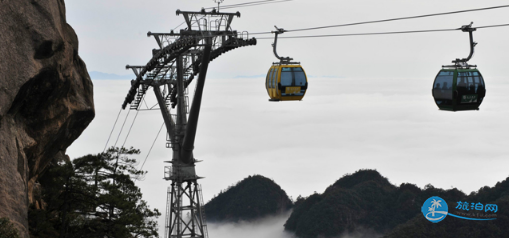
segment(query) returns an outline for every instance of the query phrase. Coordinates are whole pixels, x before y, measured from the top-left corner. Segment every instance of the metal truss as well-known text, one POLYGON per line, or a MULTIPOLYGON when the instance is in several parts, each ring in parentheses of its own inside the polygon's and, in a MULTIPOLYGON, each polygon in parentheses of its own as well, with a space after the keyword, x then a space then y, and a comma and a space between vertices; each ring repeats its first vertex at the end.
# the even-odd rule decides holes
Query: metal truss
POLYGON ((131 69, 137 78, 131 81, 131 87, 122 106, 123 110, 130 104, 130 110, 140 110, 140 105, 150 87, 153 90, 167 129, 167 147, 172 149, 172 161, 165 161, 173 165, 165 167, 165 179, 173 182, 168 192, 167 215, 165 237, 169 238, 196 237, 207 238, 206 224, 202 207, 201 189, 196 181, 202 177, 197 176, 195 170, 195 162, 199 162, 193 156, 194 144, 205 79, 209 62, 229 51, 244 46, 256 45, 256 38, 248 39, 248 32, 239 33, 231 28, 232 21, 235 16, 240 17, 240 13, 220 13, 214 10, 207 12, 203 10, 199 12, 189 12, 177 10, 177 15, 183 15, 187 26, 178 33, 154 33, 148 32, 147 36, 153 36, 159 48, 152 50, 152 58, 143 66, 126 66, 126 69, 131 69), (188 86, 197 76, 196 87, 192 102, 187 97, 188 86), (185 219, 182 212, 189 212, 191 219, 185 219), (188 205, 181 204, 184 200, 189 201, 188 205), (174 109, 176 113, 170 114, 170 109, 174 109))

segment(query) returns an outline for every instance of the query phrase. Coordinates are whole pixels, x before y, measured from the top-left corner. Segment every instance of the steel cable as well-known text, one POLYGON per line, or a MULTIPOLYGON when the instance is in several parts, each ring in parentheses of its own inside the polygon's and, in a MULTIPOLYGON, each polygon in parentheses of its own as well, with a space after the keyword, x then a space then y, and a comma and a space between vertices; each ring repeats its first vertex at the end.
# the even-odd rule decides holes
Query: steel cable
MULTIPOLYGON (((257 1, 241 3, 228 5, 220 6, 220 9, 225 9, 239 7, 245 7, 253 5, 257 5, 274 3, 290 1, 294 1, 292 0, 263 0, 261 1, 257 1)), ((212 9, 217 7, 215 6, 213 7, 208 7, 203 9, 212 9)))
POLYGON ((164 121, 163 123, 160 128, 160 129, 155 138, 151 146, 143 163, 140 169, 141 170, 143 169, 144 165, 148 158, 155 143, 156 142, 159 135, 161 131, 164 126, 164 121))
MULTIPOLYGON (((437 32, 452 31, 461 30, 461 28, 456 28, 454 29, 443 29, 425 30, 403 31, 389 32, 385 32, 363 33, 359 33, 339 34, 317 35, 292 36, 282 37, 278 37, 279 39, 284 38, 284 39, 307 38, 331 37, 353 36, 377 35, 401 34, 412 33, 416 33, 437 32)), ((473 27, 477 29, 487 28, 502 27, 509 26, 509 24, 501 24, 497 25, 489 25, 487 26, 473 27)), ((261 37, 256 39, 262 40, 271 39, 275 39, 272 37, 261 37)))
POLYGON ((106 149, 110 139, 115 127, 120 115, 122 111, 122 108, 121 108, 118 114, 112 129, 110 133, 107 141, 103 150, 103 154, 104 153, 106 149))
MULTIPOLYGON (((446 15, 463 13, 470 12, 479 11, 490 10, 509 7, 509 5, 501 5, 497 6, 481 8, 462 10, 449 12, 437 13, 421 15, 405 17, 387 19, 379 20, 368 21, 352 23, 334 25, 305 28, 298 29, 286 30, 286 32, 293 32, 300 31, 315 30, 328 28, 339 27, 351 26, 367 24, 387 22, 394 21, 421 18, 429 17, 446 15)), ((272 33, 270 32, 260 32, 256 33, 250 33, 250 35, 265 34, 272 33)))
POLYGON ((137 116, 139 112, 139 110, 137 110, 136 114, 129 129, 125 139, 123 143, 121 148, 124 147, 125 144, 128 138, 134 124, 136 120, 137 116))
POLYGON ((128 117, 131 110, 128 110, 128 112, 124 121, 120 130, 119 134, 113 147, 116 147, 116 143, 117 144, 123 129, 128 117))

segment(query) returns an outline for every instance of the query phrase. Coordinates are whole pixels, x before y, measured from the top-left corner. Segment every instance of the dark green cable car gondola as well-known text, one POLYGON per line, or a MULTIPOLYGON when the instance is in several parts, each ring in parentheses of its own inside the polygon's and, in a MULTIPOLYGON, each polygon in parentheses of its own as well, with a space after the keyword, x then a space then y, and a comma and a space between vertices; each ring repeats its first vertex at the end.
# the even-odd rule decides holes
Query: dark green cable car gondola
POLYGON ((437 75, 433 84, 432 94, 436 103, 440 110, 458 111, 467 110, 478 110, 479 106, 482 102, 486 92, 485 84, 483 78, 476 65, 470 65, 466 62, 472 58, 474 52, 474 48, 477 43, 473 42, 472 32, 476 30, 476 28, 472 28, 472 22, 470 25, 466 25, 461 27, 462 32, 469 32, 470 42, 470 54, 467 58, 461 59, 457 59, 453 61, 454 65, 444 66, 437 75))
POLYGON ((279 62, 273 63, 267 74, 266 81, 266 86, 267 92, 270 98, 269 101, 279 101, 302 100, 306 92, 308 84, 305 72, 299 62, 291 62, 293 59, 289 57, 279 57, 276 51, 277 43, 277 35, 285 32, 284 29, 275 27, 278 30, 271 33, 275 33, 275 40, 272 46, 275 56, 281 61, 279 62))

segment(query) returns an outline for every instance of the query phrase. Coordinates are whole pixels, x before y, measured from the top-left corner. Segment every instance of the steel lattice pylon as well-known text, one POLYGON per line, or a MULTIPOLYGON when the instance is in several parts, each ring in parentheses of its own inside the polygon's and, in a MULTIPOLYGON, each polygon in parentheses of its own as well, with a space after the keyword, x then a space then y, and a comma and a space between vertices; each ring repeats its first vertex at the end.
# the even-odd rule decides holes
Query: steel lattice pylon
POLYGON ((205 214, 202 208, 201 202, 203 201, 200 187, 196 180, 189 180, 191 181, 182 182, 172 181, 171 187, 168 188, 168 191, 165 226, 165 237, 201 237, 208 238, 205 214))
POLYGON ((193 155, 194 145, 205 80, 209 62, 226 52, 242 46, 256 45, 256 38, 248 39, 248 34, 244 32, 240 34, 231 29, 231 23, 235 15, 240 18, 240 13, 220 13, 216 10, 195 12, 186 12, 177 10, 177 15, 182 14, 188 26, 179 33, 147 33, 156 39, 159 49, 154 49, 152 59, 144 66, 125 66, 134 72, 136 79, 131 81, 131 87, 122 106, 124 110, 129 103, 132 110, 139 110, 141 102, 149 88, 152 87, 165 123, 167 131, 167 147, 172 149, 172 161, 165 161, 172 166, 166 166, 164 179, 171 181, 171 185, 168 189, 165 229, 165 238, 199 237, 208 238, 201 189, 197 181, 200 177, 196 175, 195 166, 196 160, 193 155), (198 75, 194 96, 190 109, 186 90, 196 75, 198 75), (175 109, 176 113, 170 115, 170 109, 175 109))

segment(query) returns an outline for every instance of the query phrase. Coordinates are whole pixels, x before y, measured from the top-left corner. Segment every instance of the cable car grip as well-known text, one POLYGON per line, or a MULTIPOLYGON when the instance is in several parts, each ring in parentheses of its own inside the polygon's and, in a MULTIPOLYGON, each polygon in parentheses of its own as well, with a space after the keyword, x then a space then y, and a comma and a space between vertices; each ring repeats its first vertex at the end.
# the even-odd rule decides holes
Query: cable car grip
POLYGON ((280 57, 277 53, 277 39, 279 34, 284 34, 282 33, 287 32, 282 28, 277 28, 277 26, 273 26, 275 27, 277 31, 273 31, 270 33, 275 33, 275 37, 274 42, 272 45, 273 46, 273 50, 275 57, 279 59, 281 62, 282 63, 287 63, 294 59, 293 58, 287 57, 280 57))
POLYGON ((477 44, 477 42, 474 42, 473 39, 473 31, 476 31, 476 28, 472 28, 473 22, 472 22, 468 25, 464 25, 460 28, 457 30, 461 30, 463 32, 467 32, 469 33, 470 47, 470 53, 467 58, 453 60, 452 63, 455 63, 455 66, 466 67, 470 67, 473 65, 468 65, 467 63, 472 57, 474 53, 474 49, 477 44))

